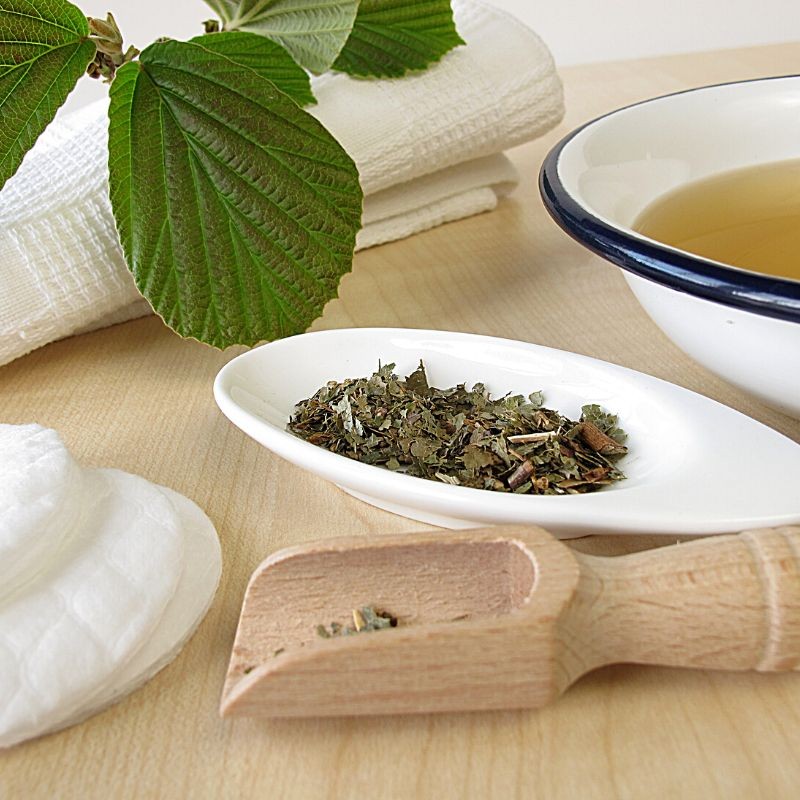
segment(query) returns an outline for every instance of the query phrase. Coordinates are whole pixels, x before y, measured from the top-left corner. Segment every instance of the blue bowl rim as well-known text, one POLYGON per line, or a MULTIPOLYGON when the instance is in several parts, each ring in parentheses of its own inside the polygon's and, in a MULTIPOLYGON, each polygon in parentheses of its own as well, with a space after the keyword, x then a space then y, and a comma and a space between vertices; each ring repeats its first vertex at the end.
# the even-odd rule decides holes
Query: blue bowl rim
POLYGON ((539 172, 539 190, 548 213, 565 232, 593 252, 623 269, 641 277, 691 295, 765 316, 800 323, 800 282, 732 267, 635 236, 596 217, 567 191, 559 176, 559 162, 562 152, 579 133, 602 120, 628 109, 684 94, 727 86, 800 77, 793 74, 707 85, 670 93, 621 107, 589 121, 570 132, 549 151, 539 172))

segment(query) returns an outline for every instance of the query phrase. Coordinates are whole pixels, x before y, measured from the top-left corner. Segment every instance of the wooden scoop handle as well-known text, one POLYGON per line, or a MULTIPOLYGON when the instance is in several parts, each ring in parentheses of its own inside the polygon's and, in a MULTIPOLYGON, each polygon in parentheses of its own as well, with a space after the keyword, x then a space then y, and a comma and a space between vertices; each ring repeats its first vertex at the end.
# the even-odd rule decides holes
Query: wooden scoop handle
POLYGON ((582 569, 577 591, 560 625, 565 655, 570 682, 597 665, 620 662, 718 669, 776 671, 799 669, 800 661, 800 528, 794 527, 748 531, 737 535, 709 538, 615 558, 603 558, 576 554, 582 569))

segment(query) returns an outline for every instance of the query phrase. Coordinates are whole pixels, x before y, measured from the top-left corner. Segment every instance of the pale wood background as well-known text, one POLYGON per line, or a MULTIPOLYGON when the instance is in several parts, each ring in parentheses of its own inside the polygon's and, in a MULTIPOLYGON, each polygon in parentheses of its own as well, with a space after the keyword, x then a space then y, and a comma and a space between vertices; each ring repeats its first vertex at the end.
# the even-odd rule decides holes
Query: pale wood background
MULTIPOLYGON (((406 531, 423 526, 368 507, 277 459, 236 430, 218 413, 211 395, 212 376, 235 352, 221 353, 178 339, 152 317, 51 345, 0 370, 0 420, 11 422, 35 421, 58 428, 75 454, 87 464, 125 468, 181 491, 203 506, 217 525, 224 549, 224 577, 210 614, 180 657, 143 689, 85 724, 0 754, 0 798, 403 798, 679 798, 769 800, 800 797, 800 676, 711 673, 636 667, 609 667, 583 679, 557 703, 540 711, 387 718, 290 721, 219 720, 217 706, 240 604, 249 574, 266 554, 291 543, 330 535, 406 531)), ((547 149, 572 126, 612 108, 653 95, 707 83, 796 71, 800 47, 788 45, 564 69, 569 116, 556 132, 511 154, 523 176, 522 186, 496 211, 357 255, 353 271, 314 328, 378 325, 445 328, 506 336, 590 354, 662 377, 732 405, 800 441, 800 424, 746 397, 686 358, 647 320, 616 270, 585 251, 560 232, 542 210, 536 187, 537 169, 547 149)), ((665 543, 653 537, 577 539, 572 545, 584 551, 615 553, 665 543)))

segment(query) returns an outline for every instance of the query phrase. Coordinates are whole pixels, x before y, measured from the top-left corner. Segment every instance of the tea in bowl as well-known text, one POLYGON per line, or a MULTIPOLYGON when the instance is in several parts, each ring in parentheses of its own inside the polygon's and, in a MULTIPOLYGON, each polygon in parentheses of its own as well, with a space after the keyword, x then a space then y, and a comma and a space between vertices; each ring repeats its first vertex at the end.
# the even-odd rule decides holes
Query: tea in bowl
POLYGON ((800 77, 785 77, 711 86, 658 98, 612 112, 571 133, 550 152, 540 173, 540 188, 547 210, 567 233, 593 251, 622 268, 625 279, 649 315, 675 343, 704 366, 784 412, 800 418, 800 98, 800 77))

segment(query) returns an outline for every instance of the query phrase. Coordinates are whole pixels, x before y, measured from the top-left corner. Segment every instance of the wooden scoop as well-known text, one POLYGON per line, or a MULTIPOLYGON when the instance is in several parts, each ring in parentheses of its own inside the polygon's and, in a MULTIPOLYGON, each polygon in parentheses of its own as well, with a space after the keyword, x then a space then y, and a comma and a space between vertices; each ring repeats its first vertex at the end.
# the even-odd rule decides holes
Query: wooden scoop
POLYGON ((282 550, 268 558, 255 572, 247 590, 221 703, 221 714, 279 717, 374 714, 536 707, 551 701, 586 672, 607 664, 623 662, 714 669, 776 671, 797 669, 800 662, 800 527, 786 527, 715 537, 615 558, 578 554, 538 527, 506 526, 457 532, 332 539, 282 550), (399 619, 395 628, 326 639, 317 635, 317 625, 351 621, 353 609, 371 605, 399 619))

